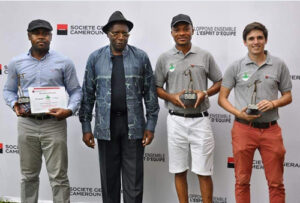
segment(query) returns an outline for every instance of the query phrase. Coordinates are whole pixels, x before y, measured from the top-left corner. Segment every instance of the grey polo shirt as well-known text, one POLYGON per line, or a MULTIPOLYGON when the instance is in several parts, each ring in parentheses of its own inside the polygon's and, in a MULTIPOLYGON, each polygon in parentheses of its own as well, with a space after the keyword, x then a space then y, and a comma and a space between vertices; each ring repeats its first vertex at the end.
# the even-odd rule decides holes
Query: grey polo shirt
MULTIPOLYGON (((166 92, 171 93, 177 93, 185 89, 187 90, 190 81, 190 77, 183 74, 188 69, 192 70, 191 71, 193 82, 193 86, 194 90, 207 90, 207 84, 209 79, 214 82, 219 82, 222 78, 222 74, 214 59, 211 54, 206 51, 194 46, 192 46, 189 52, 184 55, 181 51, 178 50, 174 47, 170 50, 162 54, 159 58, 156 65, 155 71, 156 87, 163 87, 166 82, 166 92)), ((165 101, 167 108, 176 112, 183 113, 197 113, 205 111, 209 108, 209 100, 205 99, 197 108, 188 108, 184 109, 180 107, 173 105, 171 102, 165 101)))
MULTIPOLYGON (((257 103, 264 99, 269 100, 274 100, 278 99, 278 91, 282 92, 286 92, 292 90, 292 84, 289 71, 287 67, 284 62, 280 59, 276 57, 270 55, 270 53, 266 51, 267 56, 264 64, 259 67, 247 56, 233 63, 226 71, 222 82, 222 86, 231 89, 234 87, 235 99, 235 107, 239 110, 247 106, 251 102, 251 98, 254 90, 254 81, 258 80, 262 82, 257 83, 257 92, 256 103, 257 103)), ((279 119, 278 108, 266 112, 261 113, 261 117, 255 120, 255 122, 268 122, 279 119)))

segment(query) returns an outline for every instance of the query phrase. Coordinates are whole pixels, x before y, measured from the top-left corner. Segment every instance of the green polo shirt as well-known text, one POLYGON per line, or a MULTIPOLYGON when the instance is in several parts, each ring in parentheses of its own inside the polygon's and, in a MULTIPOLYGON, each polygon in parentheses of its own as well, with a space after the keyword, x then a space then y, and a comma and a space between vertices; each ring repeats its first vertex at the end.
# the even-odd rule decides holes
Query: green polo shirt
MULTIPOLYGON (((278 99, 278 94, 279 90, 281 93, 289 91, 292 89, 292 84, 289 71, 285 63, 280 59, 276 57, 270 55, 270 53, 266 51, 265 53, 267 54, 266 60, 260 67, 247 56, 233 63, 226 71, 221 85, 229 89, 234 88, 235 98, 235 107, 240 110, 245 107, 251 102, 251 98, 254 90, 254 85, 253 85, 256 80, 261 81, 257 85, 257 90, 256 103, 257 103, 264 99, 269 100, 274 100, 278 99)), ((269 122, 274 120, 278 120, 279 117, 278 112, 278 108, 275 108, 266 112, 262 112, 260 118, 255 119, 255 122, 269 122)))
MULTIPOLYGON (((193 86, 194 90, 207 90, 208 80, 209 79, 214 82, 219 82, 222 78, 222 74, 214 59, 211 54, 206 51, 194 46, 192 46, 189 52, 188 51, 185 55, 174 47, 170 50, 162 54, 159 58, 156 65, 155 71, 156 87, 163 87, 166 83, 166 92, 171 93, 177 93, 185 89, 187 90, 190 82, 190 77, 185 75, 184 72, 188 69, 192 70, 191 71, 193 82, 193 86)), ((207 97, 197 108, 188 108, 184 109, 180 107, 173 105, 171 102, 165 101, 168 109, 176 112, 189 114, 190 113, 197 113, 205 111, 209 108, 210 105, 207 97)))

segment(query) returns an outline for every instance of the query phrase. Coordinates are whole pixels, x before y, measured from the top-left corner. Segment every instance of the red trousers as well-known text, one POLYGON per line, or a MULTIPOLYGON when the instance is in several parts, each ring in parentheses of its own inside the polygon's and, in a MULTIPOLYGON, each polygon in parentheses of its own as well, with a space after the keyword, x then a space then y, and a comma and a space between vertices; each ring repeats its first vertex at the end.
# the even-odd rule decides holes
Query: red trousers
POLYGON ((255 150, 258 149, 261 155, 267 181, 268 182, 270 203, 285 203, 285 191, 283 181, 283 169, 285 150, 282 138, 281 129, 277 124, 273 125, 266 129, 254 128, 248 125, 235 121, 232 130, 232 142, 235 167, 235 176, 236 180, 235 187, 235 195, 237 203, 250 203, 250 179, 252 171, 252 166, 255 150))

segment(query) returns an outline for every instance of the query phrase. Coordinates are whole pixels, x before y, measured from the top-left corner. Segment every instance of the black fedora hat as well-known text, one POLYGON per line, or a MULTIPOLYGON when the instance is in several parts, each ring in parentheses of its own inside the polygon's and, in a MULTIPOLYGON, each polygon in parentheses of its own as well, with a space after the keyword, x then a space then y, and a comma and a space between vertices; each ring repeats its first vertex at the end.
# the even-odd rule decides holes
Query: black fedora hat
POLYGON ((114 23, 118 22, 122 22, 126 23, 129 29, 129 32, 133 27, 133 23, 127 20, 120 11, 115 11, 110 17, 107 24, 102 28, 103 32, 107 34, 107 33, 109 29, 114 23))

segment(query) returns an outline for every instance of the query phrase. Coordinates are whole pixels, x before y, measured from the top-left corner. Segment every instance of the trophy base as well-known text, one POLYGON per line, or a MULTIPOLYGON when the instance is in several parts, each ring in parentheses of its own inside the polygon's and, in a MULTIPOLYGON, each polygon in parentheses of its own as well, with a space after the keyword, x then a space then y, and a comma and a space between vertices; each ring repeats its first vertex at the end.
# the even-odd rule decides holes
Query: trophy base
POLYGON ((183 102, 185 106, 190 107, 190 106, 194 106, 197 100, 197 94, 195 93, 184 93, 184 94, 180 96, 181 101, 183 102))
POLYGON ((30 98, 28 97, 19 97, 18 99, 18 103, 21 104, 30 103, 30 98))
POLYGON ((253 104, 249 104, 247 108, 246 113, 250 115, 258 115, 260 112, 258 109, 257 105, 253 104))

